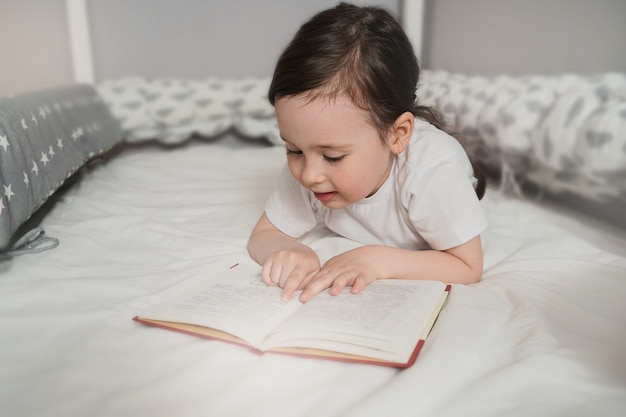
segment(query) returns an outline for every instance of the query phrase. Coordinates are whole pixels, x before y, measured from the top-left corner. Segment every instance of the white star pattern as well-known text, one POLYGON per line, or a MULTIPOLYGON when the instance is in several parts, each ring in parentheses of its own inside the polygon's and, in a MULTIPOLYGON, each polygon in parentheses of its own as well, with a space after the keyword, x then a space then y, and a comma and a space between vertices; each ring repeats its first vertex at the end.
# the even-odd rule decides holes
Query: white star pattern
POLYGON ((8 187, 4 185, 3 184, 4 191, 4 195, 7 199, 8 203, 9 201, 10 203, 11 197, 15 195, 12 191, 12 184, 9 184, 8 187))
POLYGON ((0 135, 0 147, 1 147, 6 151, 9 145, 9 143, 6 135, 0 135))
POLYGON ((83 128, 78 128, 74 130, 71 135, 72 138, 75 142, 79 137, 83 136, 83 128))
POLYGON ((42 151, 42 155, 40 159, 40 162, 42 162, 45 168, 47 165, 47 164, 49 161, 47 153, 43 152, 42 151))
MULTIPOLYGON (((92 148, 95 144, 90 143, 91 137, 107 125, 101 119, 109 123, 110 116, 101 112, 101 106, 91 108, 91 96, 83 98, 77 90, 75 99, 52 99, 47 104, 35 101, 26 108, 16 102, 11 122, 18 128, 7 131, 0 129, 0 220, 6 220, 9 216, 19 218, 28 210, 35 210, 42 204, 41 196, 51 196, 73 172, 77 170, 88 157, 104 151, 100 148, 96 153, 92 148), (77 124, 71 124, 72 114, 79 107, 87 111, 77 124), (74 146, 73 141, 86 142, 78 147, 74 146), (31 201, 31 191, 36 192, 35 201, 31 201)), ((8 232, 12 234, 14 225, 10 224, 8 232)), ((7 102, 10 107, 14 104, 7 102)))

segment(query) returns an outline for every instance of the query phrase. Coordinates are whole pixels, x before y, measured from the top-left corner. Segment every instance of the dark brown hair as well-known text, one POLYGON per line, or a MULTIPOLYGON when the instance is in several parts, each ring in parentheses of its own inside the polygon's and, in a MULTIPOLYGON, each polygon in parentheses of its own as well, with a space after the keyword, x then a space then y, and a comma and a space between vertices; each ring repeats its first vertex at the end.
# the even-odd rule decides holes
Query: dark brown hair
MULTIPOLYGON (((407 111, 442 130, 447 131, 442 115, 437 109, 419 105, 416 93, 420 72, 419 64, 409 40, 399 23, 386 10, 376 7, 358 7, 344 2, 335 7, 322 11, 303 24, 282 53, 277 62, 268 94, 269 100, 273 105, 278 98, 307 94, 310 99, 325 97, 332 99, 342 94, 348 95, 354 103, 369 112, 372 125, 379 131, 381 138, 385 136, 397 118, 407 111)), ((475 189, 480 199, 485 190, 485 177, 481 170, 472 162, 475 175, 479 181, 475 189)))

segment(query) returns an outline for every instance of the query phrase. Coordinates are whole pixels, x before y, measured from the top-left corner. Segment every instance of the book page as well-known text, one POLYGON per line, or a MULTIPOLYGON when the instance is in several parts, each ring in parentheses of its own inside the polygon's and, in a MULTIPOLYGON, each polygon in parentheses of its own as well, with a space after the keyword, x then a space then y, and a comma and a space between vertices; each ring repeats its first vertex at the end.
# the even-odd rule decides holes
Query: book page
POLYGON ((221 330, 243 339, 254 347, 258 347, 261 341, 267 333, 302 305, 295 296, 288 303, 280 299, 281 291, 278 287, 265 285, 260 275, 260 267, 253 265, 238 265, 232 269, 222 272, 205 284, 198 286, 165 303, 154 306, 141 314, 139 318, 194 324, 221 330))
POLYGON ((339 296, 330 296, 327 291, 316 296, 305 304, 298 312, 283 322, 268 339, 267 344, 273 347, 294 346, 346 351, 350 353, 367 355, 371 349, 396 353, 401 350, 410 352, 419 339, 423 328, 428 324, 446 286, 442 283, 434 281, 388 280, 375 281, 359 294, 351 294, 347 287, 339 296), (363 346, 365 350, 345 346, 341 348, 333 341, 340 341, 347 345, 363 346))

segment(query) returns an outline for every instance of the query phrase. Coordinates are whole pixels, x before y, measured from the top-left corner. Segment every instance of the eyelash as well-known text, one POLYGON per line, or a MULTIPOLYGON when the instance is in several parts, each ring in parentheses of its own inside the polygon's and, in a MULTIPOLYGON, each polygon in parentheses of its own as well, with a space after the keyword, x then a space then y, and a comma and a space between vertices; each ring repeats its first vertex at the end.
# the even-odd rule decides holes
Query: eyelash
POLYGON ((332 163, 336 163, 340 161, 344 158, 344 156, 334 157, 332 157, 324 156, 324 159, 329 162, 332 163))
MULTIPOLYGON (((332 163, 336 163, 340 161, 344 158, 344 155, 337 157, 332 157, 324 156, 324 158, 327 162, 332 163)), ((287 155, 302 155, 302 151, 298 150, 293 150, 287 149, 286 151, 287 155)))

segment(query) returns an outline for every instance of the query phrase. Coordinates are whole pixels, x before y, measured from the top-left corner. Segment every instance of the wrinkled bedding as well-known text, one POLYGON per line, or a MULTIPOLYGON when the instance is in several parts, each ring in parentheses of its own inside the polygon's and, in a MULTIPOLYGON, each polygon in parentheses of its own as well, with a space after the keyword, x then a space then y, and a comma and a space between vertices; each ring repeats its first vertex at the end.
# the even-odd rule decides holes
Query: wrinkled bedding
MULTIPOLYGON (((127 145, 117 156, 91 169, 56 199, 40 225, 61 244, 50 251, 0 261, 0 416, 220 416, 484 416, 623 416, 626 408, 626 246, 623 232, 600 228, 569 215, 489 190, 484 202, 491 223, 484 235, 485 270, 482 282, 471 286, 453 286, 448 302, 414 366, 403 371, 382 367, 271 355, 260 356, 236 346, 142 326, 131 320, 138 312, 202 281, 207 275, 235 259, 246 259, 245 243, 285 158, 283 148, 256 146, 236 148, 194 140, 179 146, 127 145)), ((322 236, 311 244, 328 255, 351 243, 322 236)))
POLYGON ((596 202, 619 202, 626 207, 626 92, 626 73, 605 73, 592 75, 564 74, 550 76, 532 75, 515 77, 506 75, 489 77, 450 73, 445 71, 424 71, 418 90, 418 96, 425 104, 439 108, 452 126, 466 138, 466 145, 475 158, 491 169, 501 170, 504 181, 525 182, 529 181, 555 193, 571 193, 596 202))
MULTIPOLYGON (((453 131, 464 137, 466 147, 475 160, 500 176, 504 187, 519 191, 524 184, 531 184, 551 193, 572 195, 596 203, 610 203, 626 209, 626 73, 615 73, 508 76, 475 76, 438 70, 423 70, 417 90, 417 97, 422 104, 439 108, 453 131)), ((156 138, 165 143, 180 143, 192 135, 216 136, 230 129, 252 138, 264 138, 275 144, 282 144, 272 107, 266 97, 270 79, 147 79, 140 77, 125 77, 102 82, 98 87, 98 91, 122 126, 128 140, 135 142, 156 138)))

